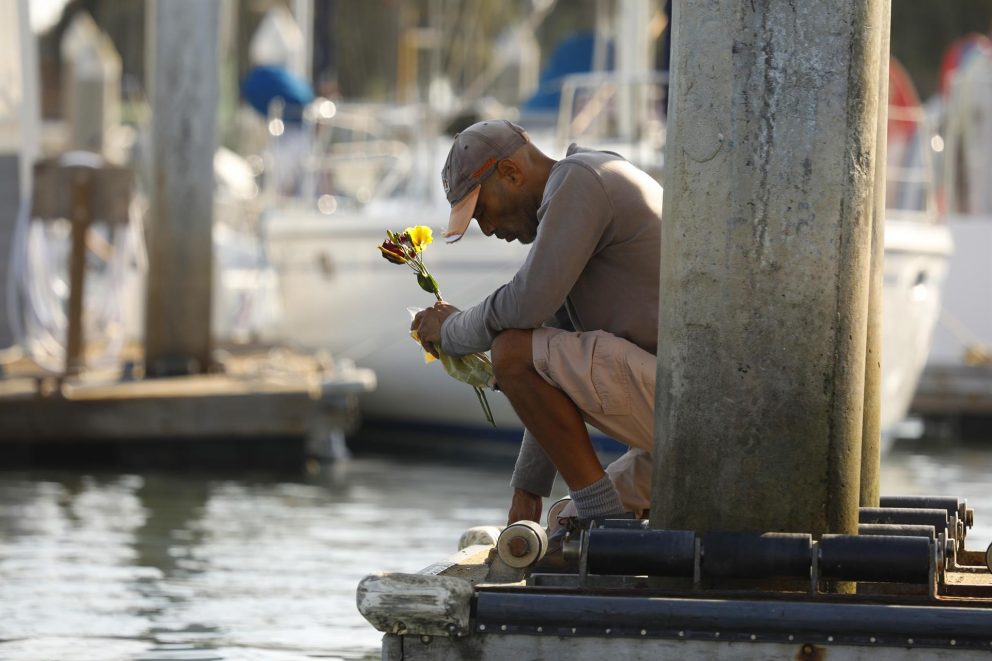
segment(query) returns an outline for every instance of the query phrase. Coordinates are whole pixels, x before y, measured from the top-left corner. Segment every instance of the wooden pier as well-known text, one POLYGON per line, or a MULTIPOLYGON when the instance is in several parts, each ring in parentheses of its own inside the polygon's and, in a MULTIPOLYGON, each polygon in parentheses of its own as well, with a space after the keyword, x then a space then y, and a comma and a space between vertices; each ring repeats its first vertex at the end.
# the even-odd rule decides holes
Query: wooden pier
POLYGON ((356 422, 358 396, 375 388, 375 376, 370 370, 338 365, 323 357, 279 347, 255 347, 215 351, 215 367, 208 373, 150 379, 138 378, 128 366, 122 371, 92 371, 70 377, 45 374, 28 360, 9 367, 0 384, 0 443, 123 441, 127 442, 164 441, 242 440, 268 438, 301 438, 316 441, 336 431, 348 431, 356 422))
POLYGON ((984 416, 992 416, 992 363, 978 365, 951 365, 927 367, 923 373, 911 406, 911 412, 923 416, 959 416, 963 415, 984 416))

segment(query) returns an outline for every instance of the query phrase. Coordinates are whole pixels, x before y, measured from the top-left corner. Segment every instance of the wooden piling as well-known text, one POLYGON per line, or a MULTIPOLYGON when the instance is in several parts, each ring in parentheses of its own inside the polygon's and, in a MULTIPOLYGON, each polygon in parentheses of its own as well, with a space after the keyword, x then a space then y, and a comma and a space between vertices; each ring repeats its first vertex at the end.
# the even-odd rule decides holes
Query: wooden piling
POLYGON ((880 0, 882 17, 879 69, 878 113, 876 134, 874 199, 872 212, 870 290, 869 295, 862 442, 860 507, 878 507, 880 494, 881 404, 882 322, 882 312, 884 261, 884 228, 886 216, 886 172, 888 105, 891 0, 880 0))
POLYGON ((98 159, 91 164, 63 164, 57 159, 47 159, 36 164, 34 171, 34 184, 31 216, 42 222, 68 218, 71 222, 71 248, 68 266, 70 290, 67 317, 66 353, 64 375, 78 375, 85 368, 84 302, 86 262, 88 233, 92 224, 98 221, 113 225, 125 225, 129 219, 128 209, 133 187, 133 174, 130 169, 107 165, 98 159))
POLYGON ((218 53, 220 3, 216 0, 152 0, 146 12, 149 47, 147 59, 152 101, 152 162, 150 187, 151 221, 146 232, 149 264, 145 335, 147 376, 165 376, 206 372, 211 363, 211 333, 213 162, 216 143, 219 84, 218 53))

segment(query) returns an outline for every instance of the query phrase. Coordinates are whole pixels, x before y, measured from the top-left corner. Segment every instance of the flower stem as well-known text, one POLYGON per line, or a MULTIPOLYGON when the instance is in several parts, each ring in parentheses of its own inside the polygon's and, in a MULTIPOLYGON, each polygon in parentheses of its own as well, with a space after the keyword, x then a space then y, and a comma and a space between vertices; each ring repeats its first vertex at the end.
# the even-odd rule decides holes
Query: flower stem
POLYGON ((493 427, 496 427, 493 415, 483 388, 472 386, 477 396, 482 407, 487 420, 493 427))

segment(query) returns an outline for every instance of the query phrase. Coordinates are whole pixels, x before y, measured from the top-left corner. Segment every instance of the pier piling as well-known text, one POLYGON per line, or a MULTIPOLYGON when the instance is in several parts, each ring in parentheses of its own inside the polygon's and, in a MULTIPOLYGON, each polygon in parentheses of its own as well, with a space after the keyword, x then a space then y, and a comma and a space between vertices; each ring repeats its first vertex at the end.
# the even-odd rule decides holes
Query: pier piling
POLYGON ((205 372, 211 364, 211 332, 213 161, 217 143, 217 109, 219 94, 218 45, 220 3, 215 0, 153 0, 147 9, 148 69, 152 99, 152 162, 150 186, 151 222, 147 230, 148 274, 145 343, 146 376, 166 376, 205 372))
POLYGON ((856 534, 861 483, 862 437, 881 53, 888 0, 838 0, 814 4, 767 0, 714 0, 675 4, 662 253, 654 480, 650 525, 657 528, 732 531, 799 531, 856 534))
POLYGON ((886 167, 888 112, 888 90, 891 12, 891 0, 880 0, 882 21, 880 44, 878 103, 875 158, 876 162, 871 230, 871 257, 867 335, 862 443, 860 507, 878 507, 880 494, 881 408, 882 315, 884 240, 884 231, 886 208, 886 167))

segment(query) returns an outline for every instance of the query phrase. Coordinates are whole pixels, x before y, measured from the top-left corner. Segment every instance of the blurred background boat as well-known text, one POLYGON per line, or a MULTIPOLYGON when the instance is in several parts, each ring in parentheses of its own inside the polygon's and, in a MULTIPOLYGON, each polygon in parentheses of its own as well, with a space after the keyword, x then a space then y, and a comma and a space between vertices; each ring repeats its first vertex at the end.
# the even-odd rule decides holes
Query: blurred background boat
POLYGON ((911 411, 925 422, 929 436, 946 439, 986 437, 992 426, 992 259, 992 62, 992 42, 987 35, 972 33, 953 42, 942 57, 939 91, 928 104, 928 113, 941 130, 934 140, 941 149, 938 173, 941 181, 941 204, 955 247, 949 266, 947 286, 929 357, 911 411))

